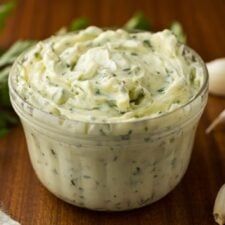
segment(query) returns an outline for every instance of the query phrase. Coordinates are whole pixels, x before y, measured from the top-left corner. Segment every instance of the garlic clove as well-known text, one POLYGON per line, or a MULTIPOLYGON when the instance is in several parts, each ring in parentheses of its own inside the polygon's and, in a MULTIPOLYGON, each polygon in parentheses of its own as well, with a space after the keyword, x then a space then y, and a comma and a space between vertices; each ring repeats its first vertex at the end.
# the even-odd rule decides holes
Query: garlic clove
POLYGON ((220 58, 218 59, 217 59, 207 63, 207 67, 209 74, 209 92, 216 95, 225 96, 225 58, 220 58))
POLYGON ((6 214, 2 211, 0 209, 0 224, 3 225, 20 225, 20 224, 12 219, 6 214))
POLYGON ((225 223, 225 184, 224 184, 219 191, 216 198, 213 212, 214 218, 216 222, 220 225, 224 225, 225 223))
POLYGON ((213 121, 210 125, 206 130, 206 132, 207 134, 211 132, 217 125, 225 121, 225 110, 223 110, 213 121))

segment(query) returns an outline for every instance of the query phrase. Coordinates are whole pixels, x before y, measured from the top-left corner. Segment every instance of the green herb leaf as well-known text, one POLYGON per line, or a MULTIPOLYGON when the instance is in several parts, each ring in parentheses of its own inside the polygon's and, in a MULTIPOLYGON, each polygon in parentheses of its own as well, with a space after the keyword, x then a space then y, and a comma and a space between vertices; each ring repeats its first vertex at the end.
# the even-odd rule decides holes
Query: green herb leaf
POLYGON ((127 22, 124 26, 125 29, 132 30, 138 29, 141 30, 150 30, 151 28, 150 22, 149 21, 143 13, 143 12, 138 11, 140 12, 136 12, 127 22))
POLYGON ((9 129, 5 127, 1 128, 0 129, 0 138, 5 136, 9 131, 9 129))
POLYGON ((18 119, 16 115, 14 113, 7 111, 2 111, 1 109, 0 113, 0 115, 1 113, 0 118, 4 120, 7 125, 13 125, 18 123, 18 119))
POLYGON ((0 137, 2 137, 8 133, 9 131, 9 127, 16 124, 17 122, 18 124, 18 120, 16 116, 16 115, 8 111, 6 111, 0 110, 0 137))
POLYGON ((79 17, 81 18, 78 18, 74 20, 73 20, 68 29, 68 31, 75 31, 83 29, 89 26, 90 22, 88 21, 90 20, 84 17, 79 17))
POLYGON ((18 56, 26 50, 32 46, 37 42, 32 40, 28 40, 24 41, 20 40, 16 42, 0 57, 0 67, 7 66, 13 63, 18 56))
POLYGON ((13 44, 11 48, 3 54, 0 58, 0 106, 6 107, 10 107, 11 106, 9 98, 8 81, 8 76, 12 65, 15 60, 19 55, 30 47, 36 42, 34 41, 18 41, 14 44, 13 44))
POLYGON ((5 24, 5 22, 7 18, 11 12, 15 7, 16 4, 15 1, 10 1, 10 2, 0 5, 0 29, 3 29, 5 24))
POLYGON ((175 21, 171 23, 170 28, 170 29, 181 43, 186 43, 186 34, 185 34, 182 26, 180 22, 176 21, 175 21))
POLYGON ((9 107, 11 106, 9 98, 8 81, 8 75, 11 67, 9 66, 1 70, 0 71, 0 105, 4 107, 9 107))

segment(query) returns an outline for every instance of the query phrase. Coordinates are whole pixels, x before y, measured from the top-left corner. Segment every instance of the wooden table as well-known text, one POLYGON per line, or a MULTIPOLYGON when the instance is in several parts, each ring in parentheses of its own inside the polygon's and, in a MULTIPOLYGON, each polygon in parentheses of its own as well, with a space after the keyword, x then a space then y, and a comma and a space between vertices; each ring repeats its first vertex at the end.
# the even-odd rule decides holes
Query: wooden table
MULTIPOLYGON (((218 190, 225 181, 225 126, 220 126, 210 135, 205 135, 205 129, 213 119, 225 106, 225 99, 210 96, 208 104, 200 123, 197 133, 191 162, 188 170, 182 181, 172 193, 156 203, 144 208, 128 212, 112 213, 95 212, 75 207, 61 201, 48 192, 40 183, 35 175, 30 163, 24 136, 21 126, 16 127, 7 137, 0 140, 0 201, 3 208, 24 225, 124 225, 214 225, 212 214, 213 203, 218 190)), ((188 44, 200 53, 206 61, 219 57, 225 56, 225 0, 191 0, 187 1, 163 0, 142 0, 134 1, 122 0, 118 1, 112 0, 76 0, 20 0, 14 13, 8 22, 7 27, 1 35, 0 42, 3 47, 7 47, 19 38, 39 39, 47 37, 57 31, 60 27, 69 23, 76 16, 87 16, 95 24, 100 26, 121 25, 131 16, 134 10, 142 9, 151 20, 155 30, 162 29, 175 19, 181 21, 188 36, 188 44)))

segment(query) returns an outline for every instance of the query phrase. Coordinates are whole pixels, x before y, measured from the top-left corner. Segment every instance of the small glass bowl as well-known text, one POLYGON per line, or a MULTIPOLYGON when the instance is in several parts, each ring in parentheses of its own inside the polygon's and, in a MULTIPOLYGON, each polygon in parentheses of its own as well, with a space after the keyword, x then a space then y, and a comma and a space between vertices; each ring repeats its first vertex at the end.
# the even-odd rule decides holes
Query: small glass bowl
POLYGON ((95 210, 117 211, 128 210, 145 206, 160 199, 171 191, 179 182, 183 176, 188 166, 191 154, 196 128, 207 101, 208 93, 208 74, 204 63, 197 53, 190 48, 185 47, 200 63, 204 71, 204 83, 197 95, 186 104, 168 113, 155 118, 140 118, 134 121, 106 123, 84 122, 76 121, 53 115, 35 108, 23 99, 16 91, 16 74, 15 64, 22 59, 19 57, 12 69, 9 78, 9 86, 11 102, 22 123, 25 132, 30 158, 34 169, 41 183, 52 193, 63 200, 74 205, 95 210))

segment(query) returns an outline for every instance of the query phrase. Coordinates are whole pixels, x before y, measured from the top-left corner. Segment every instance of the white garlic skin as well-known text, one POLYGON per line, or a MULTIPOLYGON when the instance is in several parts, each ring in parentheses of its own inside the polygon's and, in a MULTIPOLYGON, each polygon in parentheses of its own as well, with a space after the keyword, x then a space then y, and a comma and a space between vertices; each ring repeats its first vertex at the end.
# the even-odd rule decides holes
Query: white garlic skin
POLYGON ((215 221, 220 225, 224 225, 225 223, 225 183, 220 189, 217 195, 215 202, 213 213, 215 221))
POLYGON ((11 218, 11 217, 2 211, 0 209, 0 225, 19 225, 21 224, 17 222, 12 219, 11 218))
POLYGON ((209 92, 216 95, 225 96, 225 58, 220 58, 218 59, 217 59, 207 63, 207 67, 209 74, 209 92))

